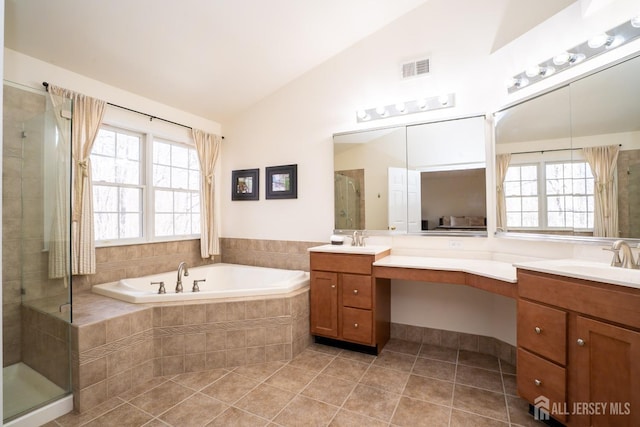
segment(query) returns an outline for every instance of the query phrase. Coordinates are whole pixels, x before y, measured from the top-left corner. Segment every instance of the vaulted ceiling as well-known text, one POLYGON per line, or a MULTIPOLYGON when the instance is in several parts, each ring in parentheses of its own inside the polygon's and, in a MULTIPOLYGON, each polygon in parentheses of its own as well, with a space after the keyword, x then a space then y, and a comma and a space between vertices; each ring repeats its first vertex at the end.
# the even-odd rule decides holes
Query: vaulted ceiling
MULTIPOLYGON (((316 1, 294 0, 122 0, 5 0, 5 47, 133 93, 218 122, 229 119, 313 68, 417 7, 428 7, 429 0, 328 0, 316 1)), ((535 2, 516 0, 495 0, 487 3, 498 8, 504 25, 487 31, 495 32, 494 51, 573 2, 575 0, 539 0, 535 2)), ((452 8, 451 15, 442 19, 455 19, 456 10, 452 8)))

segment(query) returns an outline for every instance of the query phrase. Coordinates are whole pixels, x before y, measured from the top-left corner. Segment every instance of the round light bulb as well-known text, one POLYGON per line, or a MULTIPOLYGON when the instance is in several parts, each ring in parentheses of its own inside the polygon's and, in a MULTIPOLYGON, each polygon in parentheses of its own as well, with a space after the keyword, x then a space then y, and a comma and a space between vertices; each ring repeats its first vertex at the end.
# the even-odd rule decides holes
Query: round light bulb
POLYGON ((640 28, 640 15, 638 15, 630 20, 631 25, 635 28, 640 28))
POLYGON ((386 108, 381 106, 376 108, 376 113, 384 118, 388 113, 386 109, 386 108))
POLYGON ((534 77, 535 77, 541 74, 542 69, 539 65, 535 65, 535 66, 528 67, 525 72, 526 76, 531 78, 534 77))
POLYGON ((395 105, 396 110, 401 113, 407 112, 406 111, 406 105, 404 102, 400 102, 395 105))
POLYGON ((422 110, 426 109, 427 105, 427 103, 426 99, 418 99, 416 102, 417 107, 422 110))
POLYGON ((589 39, 587 43, 590 48, 595 49, 599 48, 608 44, 610 44, 613 42, 613 38, 605 33, 601 33, 589 39))
POLYGON ((438 99, 439 103, 443 106, 446 106, 449 102, 449 96, 447 95, 440 95, 438 99))
POLYGON ((364 110, 359 110, 357 113, 357 117, 361 120, 367 120, 369 117, 368 113, 364 110))
POLYGON ((563 52, 558 54, 553 57, 553 63, 558 66, 560 66, 565 64, 570 61, 569 60, 571 55, 567 52, 563 52))

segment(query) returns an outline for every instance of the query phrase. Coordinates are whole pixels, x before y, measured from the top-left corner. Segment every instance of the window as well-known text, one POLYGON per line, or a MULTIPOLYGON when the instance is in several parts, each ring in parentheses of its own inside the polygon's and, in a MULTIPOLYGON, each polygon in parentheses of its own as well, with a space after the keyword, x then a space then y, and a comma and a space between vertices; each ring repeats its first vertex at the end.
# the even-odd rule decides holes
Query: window
POLYGON ((200 177, 197 153, 195 149, 184 146, 156 140, 153 144, 153 178, 155 209, 154 221, 155 225, 155 236, 191 235, 200 233, 200 199, 199 195, 200 177))
POLYGON ((91 156, 93 187, 93 193, 95 240, 100 241, 141 238, 143 234, 142 220, 143 210, 143 188, 142 135, 106 127, 101 127, 93 147, 91 156))
POLYGON ((561 228, 592 229, 594 221, 594 179, 589 166, 586 162, 550 162, 546 163, 509 166, 504 183, 507 217, 507 226, 513 228, 561 228))
POLYGON ((185 144, 154 139, 152 135, 134 132, 109 126, 101 126, 91 153, 94 209, 95 241, 105 244, 167 240, 200 234, 200 177, 198 157, 195 149, 185 144))

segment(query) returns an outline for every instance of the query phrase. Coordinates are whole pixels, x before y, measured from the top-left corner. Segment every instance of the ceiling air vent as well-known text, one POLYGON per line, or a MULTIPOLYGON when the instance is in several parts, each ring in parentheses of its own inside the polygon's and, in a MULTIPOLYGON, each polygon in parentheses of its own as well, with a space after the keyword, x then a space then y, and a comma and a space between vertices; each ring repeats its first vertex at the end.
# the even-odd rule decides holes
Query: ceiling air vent
POLYGON ((429 58, 420 59, 402 64, 402 78, 405 79, 415 77, 423 76, 429 74, 430 70, 430 62, 429 58))

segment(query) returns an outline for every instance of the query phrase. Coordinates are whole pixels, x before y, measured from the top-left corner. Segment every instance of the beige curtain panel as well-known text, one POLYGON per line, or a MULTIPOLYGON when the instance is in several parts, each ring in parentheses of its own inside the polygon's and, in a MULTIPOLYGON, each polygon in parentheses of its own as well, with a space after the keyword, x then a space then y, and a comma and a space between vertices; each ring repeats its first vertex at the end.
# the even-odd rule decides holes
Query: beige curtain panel
POLYGON ((504 191, 504 182, 510 162, 511 154, 507 153, 508 154, 500 154, 496 156, 496 192, 497 196, 496 203, 497 209, 496 230, 501 231, 507 231, 506 203, 506 199, 504 191))
POLYGON ((72 156, 72 179, 71 268, 71 274, 76 275, 96 274, 94 231, 90 154, 102 120, 107 102, 52 85, 49 85, 49 91, 54 95, 72 99, 72 129, 71 134, 72 156))
POLYGON ((592 171, 595 186, 594 191, 594 236, 599 237, 618 237, 618 196, 616 175, 617 173, 617 161, 619 153, 619 146, 615 145, 609 146, 587 147, 582 149, 584 155, 592 171))
POLYGON ((200 193, 201 215, 201 258, 212 258, 220 253, 219 241, 218 220, 215 214, 215 188, 214 173, 217 160, 219 156, 221 141, 221 137, 217 135, 209 134, 193 128, 192 133, 195 143, 198 155, 201 172, 201 188, 200 193))

